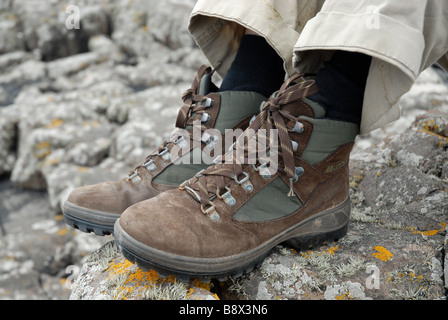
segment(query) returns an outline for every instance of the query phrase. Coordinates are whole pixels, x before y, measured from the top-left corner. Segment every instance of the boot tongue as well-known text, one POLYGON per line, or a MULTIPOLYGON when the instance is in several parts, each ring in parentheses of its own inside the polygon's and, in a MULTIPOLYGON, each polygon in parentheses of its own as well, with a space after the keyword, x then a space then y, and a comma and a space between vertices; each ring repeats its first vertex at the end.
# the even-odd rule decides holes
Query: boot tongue
POLYGON ((201 95, 205 95, 209 94, 212 90, 212 88, 214 85, 212 82, 212 75, 208 73, 207 73, 203 75, 200 81, 198 92, 201 95))
MULTIPOLYGON (((310 95, 314 92, 318 90, 315 84, 306 86, 305 82, 306 81, 312 80, 312 78, 300 78, 295 80, 299 82, 293 82, 283 89, 282 95, 287 97, 288 102, 281 106, 281 110, 289 112, 288 113, 295 117, 304 116, 318 119, 325 117, 326 111, 320 104, 313 101, 306 97, 310 95), (303 95, 295 98, 292 97, 289 102, 290 96, 294 96, 294 92, 302 92, 303 95), (303 84, 309 89, 303 92, 304 88, 303 84)), ((274 101, 279 95, 279 91, 277 91, 272 95, 271 100, 273 97, 274 101)), ((284 97, 280 97, 279 99, 285 101, 284 97)), ((282 91, 281 87, 280 91, 282 91)))
MULTIPOLYGON (((213 128, 224 134, 226 130, 233 128, 243 120, 259 112, 259 107, 263 101, 267 100, 267 97, 255 92, 245 91, 219 91, 219 88, 212 82, 212 73, 206 73, 201 77, 198 88, 198 94, 210 97, 213 101, 219 94, 220 100, 219 106, 213 102, 211 106, 206 109, 206 117, 212 117, 203 123, 207 126, 214 116, 214 123, 213 128), (219 107, 219 111, 215 109, 219 107)), ((192 113, 190 117, 196 117, 197 113, 192 113)), ((198 106, 201 106, 204 102, 198 102, 198 106)), ((192 126, 188 126, 187 130, 192 129, 192 126)))
POLYGON ((297 101, 282 106, 282 110, 286 111, 295 117, 304 116, 317 119, 325 117, 326 112, 324 108, 318 103, 306 98, 301 98, 301 102, 297 103, 297 101))
POLYGON ((225 133, 226 129, 230 129, 234 127, 243 120, 259 113, 260 106, 267 98, 259 93, 247 91, 224 91, 219 93, 221 100, 221 104, 219 112, 217 116, 214 128, 218 130, 222 133, 225 133))
MULTIPOLYGON (((256 92, 244 91, 220 91, 212 81, 212 74, 205 74, 201 79, 198 91, 198 94, 203 95, 208 95, 211 93, 219 94, 221 102, 219 112, 212 112, 209 114, 215 114, 216 119, 214 124, 214 128, 224 134, 226 130, 234 127, 244 119, 258 113, 260 104, 268 98, 256 92)), ((209 109, 211 110, 218 106, 214 105, 209 109)))

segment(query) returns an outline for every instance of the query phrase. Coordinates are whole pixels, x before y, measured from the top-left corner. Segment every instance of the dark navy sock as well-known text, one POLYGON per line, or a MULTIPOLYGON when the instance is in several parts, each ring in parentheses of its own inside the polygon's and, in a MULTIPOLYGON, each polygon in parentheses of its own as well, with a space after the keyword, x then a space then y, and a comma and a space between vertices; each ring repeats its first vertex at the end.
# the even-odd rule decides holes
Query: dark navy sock
POLYGON ((283 61, 273 48, 267 42, 263 37, 254 35, 244 35, 236 56, 231 66, 223 80, 220 91, 252 91, 257 92, 267 97, 279 89, 284 81, 285 73, 283 65, 283 61))
POLYGON ((333 56, 318 73, 316 78, 316 82, 319 89, 318 93, 308 97, 311 100, 320 103, 326 110, 326 117, 332 119, 360 124, 361 120, 362 108, 366 83, 371 61, 371 57, 360 53, 343 51, 336 51, 333 56))

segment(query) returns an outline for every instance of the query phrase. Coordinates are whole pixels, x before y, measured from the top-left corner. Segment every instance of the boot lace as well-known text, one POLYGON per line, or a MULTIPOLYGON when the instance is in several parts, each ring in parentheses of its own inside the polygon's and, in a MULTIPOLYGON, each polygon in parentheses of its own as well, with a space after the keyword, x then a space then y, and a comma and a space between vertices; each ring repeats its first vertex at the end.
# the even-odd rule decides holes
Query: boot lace
MULTIPOLYGON (((228 186, 233 182, 242 185, 248 182, 248 175, 244 170, 248 164, 241 163, 238 153, 244 153, 245 159, 254 153, 258 162, 262 164, 259 168, 263 166, 263 160, 257 152, 250 147, 249 139, 254 139, 260 128, 267 137, 269 152, 278 152, 279 162, 279 171, 285 174, 290 183, 290 190, 287 196, 294 196, 293 185, 296 173, 294 154, 294 146, 289 135, 290 132, 300 132, 299 122, 298 118, 282 108, 286 104, 300 100, 318 91, 314 80, 306 80, 302 74, 297 74, 285 82, 277 93, 273 95, 262 105, 260 113, 255 117, 250 125, 243 134, 245 139, 239 139, 226 154, 215 159, 215 164, 198 173, 192 178, 181 184, 179 188, 188 192, 194 199, 200 203, 202 212, 208 215, 212 213, 216 214, 212 200, 217 197, 222 200, 227 200, 223 192, 229 190, 228 186), (278 135, 272 135, 270 129, 277 129, 278 135), (286 123, 294 123, 294 126, 287 126, 286 123), (294 84, 295 80, 299 82, 294 84), (221 161, 225 158, 225 162, 221 161)), ((246 185, 250 191, 250 185, 246 185)))
POLYGON ((198 70, 190 88, 183 93, 182 97, 183 105, 179 111, 175 125, 177 129, 188 129, 186 130, 175 130, 171 135, 169 140, 165 140, 157 149, 146 157, 145 160, 129 173, 128 179, 138 182, 140 181, 139 170, 144 167, 150 171, 155 171, 157 168, 153 161, 157 157, 161 157, 166 161, 172 161, 169 149, 169 145, 182 144, 185 140, 189 139, 191 144, 197 140, 201 142, 202 134, 198 137, 191 134, 193 126, 202 133, 207 129, 206 123, 210 117, 206 110, 213 106, 214 101, 210 98, 204 95, 198 93, 201 79, 204 75, 213 73, 212 68, 203 65, 198 70))

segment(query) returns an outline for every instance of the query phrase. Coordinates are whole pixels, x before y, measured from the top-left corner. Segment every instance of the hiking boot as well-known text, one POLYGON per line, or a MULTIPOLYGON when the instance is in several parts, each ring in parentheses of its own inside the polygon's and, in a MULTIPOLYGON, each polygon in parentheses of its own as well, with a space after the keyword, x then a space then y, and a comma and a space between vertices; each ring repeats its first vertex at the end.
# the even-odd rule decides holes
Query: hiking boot
POLYGON ((318 90, 313 80, 296 75, 285 82, 279 91, 269 98, 244 134, 246 138, 242 139, 218 162, 184 183, 177 189, 162 193, 156 197, 129 207, 115 224, 115 241, 126 258, 146 269, 153 269, 164 275, 172 274, 185 281, 192 277, 224 279, 228 276, 237 277, 249 271, 262 262, 271 249, 280 244, 284 243, 298 250, 304 250, 340 238, 346 233, 350 214, 349 181, 349 155, 359 128, 356 124, 326 119, 324 108, 305 98, 318 90), (257 163, 245 163, 236 161, 238 151, 243 151, 247 160, 254 151, 249 147, 260 130, 267 135, 268 152, 255 151, 257 163), (278 166, 275 165, 273 154, 277 154, 278 166), (231 164, 223 158, 235 160, 231 164), (277 129, 277 134, 269 129, 277 129), (266 162, 269 157, 272 163, 266 162))
POLYGON ((223 153, 226 129, 238 129, 242 132, 248 125, 251 117, 259 112, 260 104, 267 98, 254 92, 227 91, 219 92, 217 87, 211 82, 212 72, 210 67, 202 66, 198 71, 190 89, 183 94, 183 105, 178 114, 176 122, 176 128, 169 141, 165 141, 159 148, 152 153, 124 179, 116 182, 106 182, 94 185, 79 187, 72 191, 63 206, 63 212, 66 223, 85 232, 93 232, 98 235, 103 235, 113 233, 113 226, 124 210, 136 203, 153 197, 164 191, 176 188, 182 182, 191 177, 200 170, 208 167, 215 156, 223 153))

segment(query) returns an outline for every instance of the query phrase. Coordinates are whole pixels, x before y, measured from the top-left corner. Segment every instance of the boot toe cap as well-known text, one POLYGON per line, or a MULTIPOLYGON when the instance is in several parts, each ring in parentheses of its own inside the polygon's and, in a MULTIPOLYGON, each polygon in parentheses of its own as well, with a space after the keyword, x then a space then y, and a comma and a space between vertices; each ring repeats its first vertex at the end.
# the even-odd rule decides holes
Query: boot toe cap
POLYGON ((121 216, 119 222, 123 230, 130 236, 139 242, 150 247, 160 250, 178 254, 185 254, 186 243, 188 243, 189 251, 197 251, 192 247, 197 241, 197 236, 185 222, 183 217, 188 216, 188 208, 181 206, 170 196, 171 192, 164 192, 158 196, 135 204, 128 208, 121 216))
POLYGON ((177 190, 173 190, 161 194, 154 198, 136 204, 127 209, 122 215, 119 221, 121 228, 132 238, 145 246, 168 253, 183 256, 209 258, 226 256, 234 254, 254 246, 259 241, 254 235, 240 228, 236 227, 229 221, 225 219, 215 222, 201 212, 200 204, 194 200, 185 192, 177 190))
POLYGON ((67 201, 73 205, 84 208, 99 211, 119 214, 123 212, 123 207, 120 203, 120 198, 118 197, 116 188, 113 183, 103 183, 99 184, 79 187, 73 190, 68 196, 67 201))

